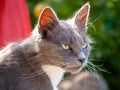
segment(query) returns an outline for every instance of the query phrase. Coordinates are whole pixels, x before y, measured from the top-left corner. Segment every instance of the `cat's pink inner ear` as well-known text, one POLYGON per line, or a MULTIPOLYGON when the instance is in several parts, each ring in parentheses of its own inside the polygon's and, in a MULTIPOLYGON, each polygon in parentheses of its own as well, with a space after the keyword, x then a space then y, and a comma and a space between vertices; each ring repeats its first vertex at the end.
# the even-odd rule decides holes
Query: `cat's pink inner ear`
POLYGON ((49 24, 55 24, 56 20, 57 22, 56 16, 51 8, 48 7, 44 9, 40 17, 39 22, 40 27, 42 27, 49 24))
POLYGON ((76 16, 76 19, 75 19, 77 23, 82 23, 85 27, 87 25, 87 21, 89 14, 90 5, 88 3, 84 5, 78 12, 76 16))

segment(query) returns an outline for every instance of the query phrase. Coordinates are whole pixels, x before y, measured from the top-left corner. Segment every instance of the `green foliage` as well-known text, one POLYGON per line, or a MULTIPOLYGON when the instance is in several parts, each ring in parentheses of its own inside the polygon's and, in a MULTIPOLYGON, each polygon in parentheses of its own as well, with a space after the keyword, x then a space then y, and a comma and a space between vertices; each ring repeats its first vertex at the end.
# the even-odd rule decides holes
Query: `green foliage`
MULTIPOLYGON (((94 39, 96 43, 93 44, 92 57, 94 59, 93 63, 97 65, 103 65, 104 68, 111 73, 101 72, 103 74, 109 85, 111 90, 120 90, 120 51, 120 38, 120 10, 119 6, 120 4, 120 0, 89 0, 91 7, 90 15, 88 32, 94 39), (93 26, 94 24, 94 28, 93 26)), ((32 24, 34 26, 37 20, 36 19, 33 14, 33 10, 36 4, 41 3, 48 3, 48 5, 52 7, 57 13, 58 17, 61 19, 65 19, 69 18, 68 16, 72 17, 73 14, 74 16, 75 11, 79 9, 81 6, 87 2, 87 0, 48 0, 27 0, 30 12, 32 24)))

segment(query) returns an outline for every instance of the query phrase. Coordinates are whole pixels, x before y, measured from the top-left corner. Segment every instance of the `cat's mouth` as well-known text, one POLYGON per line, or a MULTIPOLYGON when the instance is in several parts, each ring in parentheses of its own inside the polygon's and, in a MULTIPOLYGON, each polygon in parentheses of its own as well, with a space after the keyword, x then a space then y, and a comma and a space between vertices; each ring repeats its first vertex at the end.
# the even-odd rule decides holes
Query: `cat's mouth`
POLYGON ((82 64, 77 64, 79 65, 65 65, 61 68, 65 69, 66 72, 69 72, 75 74, 73 73, 77 73, 80 72, 83 66, 82 64))
POLYGON ((80 67, 73 67, 75 68, 70 68, 66 69, 66 71, 74 74, 74 73, 78 73, 80 71, 80 67))

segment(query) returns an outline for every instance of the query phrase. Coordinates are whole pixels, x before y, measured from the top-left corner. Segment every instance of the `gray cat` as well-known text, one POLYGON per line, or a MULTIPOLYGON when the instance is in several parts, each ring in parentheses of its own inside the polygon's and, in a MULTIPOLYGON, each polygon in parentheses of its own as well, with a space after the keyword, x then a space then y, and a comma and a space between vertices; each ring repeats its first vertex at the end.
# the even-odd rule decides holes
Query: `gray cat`
POLYGON ((48 7, 45 8, 41 14, 35 29, 32 33, 32 35, 26 39, 25 40, 9 44, 9 45, 2 50, 0 52, 0 90, 57 90, 57 86, 61 80, 65 72, 76 73, 78 72, 86 65, 90 50, 90 44, 89 46, 90 41, 89 37, 86 34, 86 27, 89 14, 90 6, 88 3, 81 8, 73 18, 65 21, 61 20, 58 20, 57 16, 56 15, 52 9, 48 7))

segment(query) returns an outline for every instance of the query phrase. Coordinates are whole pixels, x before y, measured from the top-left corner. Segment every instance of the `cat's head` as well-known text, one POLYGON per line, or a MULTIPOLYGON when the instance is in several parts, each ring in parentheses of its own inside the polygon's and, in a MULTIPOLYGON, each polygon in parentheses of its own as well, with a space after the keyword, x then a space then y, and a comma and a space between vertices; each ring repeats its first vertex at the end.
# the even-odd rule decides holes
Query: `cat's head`
POLYGON ((54 12, 51 8, 47 7, 42 12, 38 21, 38 29, 40 36, 40 44, 39 42, 40 51, 43 53, 40 53, 41 59, 45 61, 41 61, 41 63, 46 64, 59 66, 63 68, 65 70, 69 72, 78 72, 82 67, 86 65, 90 50, 90 40, 88 36, 86 34, 86 27, 89 14, 90 6, 87 2, 78 12, 77 12, 73 18, 65 21, 66 20, 59 20, 54 12))

